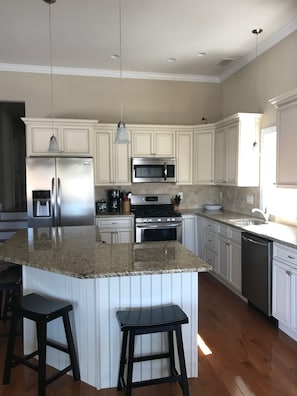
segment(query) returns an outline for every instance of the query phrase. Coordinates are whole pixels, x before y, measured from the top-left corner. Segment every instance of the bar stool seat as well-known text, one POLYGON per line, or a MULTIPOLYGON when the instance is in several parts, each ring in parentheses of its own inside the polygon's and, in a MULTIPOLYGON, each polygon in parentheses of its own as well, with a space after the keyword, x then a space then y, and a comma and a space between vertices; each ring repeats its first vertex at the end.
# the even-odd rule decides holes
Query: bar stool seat
POLYGON ((73 371, 73 377, 75 381, 80 381, 80 374, 68 313, 73 309, 72 305, 66 302, 50 299, 33 293, 22 297, 13 305, 10 330, 9 332, 7 350, 4 369, 3 384, 9 384, 10 380, 11 369, 19 364, 23 364, 28 367, 38 372, 38 396, 45 396, 45 390, 46 386, 71 370, 73 371), (17 323, 20 318, 26 318, 36 322, 37 338, 37 350, 26 356, 19 356, 14 353, 14 348, 16 336, 17 323), (69 354, 70 360, 70 364, 47 379, 46 378, 46 346, 50 346, 63 352, 69 354), (57 343, 47 339, 47 323, 60 317, 63 319, 64 328, 67 342, 66 346, 57 343), (38 355, 38 365, 28 360, 38 355))
POLYGON ((123 335, 118 378, 117 390, 124 391, 126 396, 131 396, 133 388, 155 384, 171 382, 178 382, 182 389, 184 396, 189 396, 189 392, 185 361, 181 329, 181 325, 188 323, 188 317, 178 305, 172 305, 165 306, 118 311, 116 314, 123 335), (169 361, 169 376, 133 382, 133 363, 157 359, 166 359, 169 361), (150 334, 152 333, 167 333, 168 347, 167 351, 148 355, 134 356, 135 338, 138 335, 150 334), (176 342, 180 369, 180 373, 177 371, 175 363, 175 355, 173 335, 175 331, 176 342), (127 373, 125 377, 125 366, 127 362, 127 373))

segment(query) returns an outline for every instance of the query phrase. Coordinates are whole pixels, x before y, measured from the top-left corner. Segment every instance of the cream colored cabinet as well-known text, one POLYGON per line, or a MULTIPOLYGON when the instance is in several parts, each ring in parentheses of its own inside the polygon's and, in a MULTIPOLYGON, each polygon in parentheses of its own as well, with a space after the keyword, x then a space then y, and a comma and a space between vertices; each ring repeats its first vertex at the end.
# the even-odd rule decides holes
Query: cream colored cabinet
POLYGON ((88 156, 93 156, 93 140, 94 128, 98 120, 60 119, 28 118, 22 118, 26 126, 26 152, 27 157, 45 155, 57 155, 57 153, 48 153, 49 142, 52 135, 54 134, 58 140, 59 150, 59 155, 88 156))
POLYGON ((131 185, 131 157, 130 153, 131 151, 130 144, 114 144, 114 140, 116 129, 114 124, 104 124, 96 126, 95 130, 95 153, 94 157, 95 169, 95 185, 131 185))
POLYGON ((218 275, 225 281, 227 286, 230 286, 238 292, 241 293, 241 232, 235 228, 220 224, 218 226, 218 275))
POLYGON ((219 184, 239 186, 259 186, 259 134, 260 122, 262 115, 251 113, 238 113, 216 123, 215 141, 214 176, 215 183, 219 184))
POLYGON ((146 157, 150 156, 165 157, 175 157, 175 132, 174 128, 151 125, 143 126, 145 125, 139 126, 135 125, 131 126, 132 132, 132 157, 146 157))
POLYGON ((218 227, 217 222, 215 222, 211 220, 206 219, 205 221, 203 235, 204 246, 203 253, 203 258, 208 264, 212 266, 213 272, 212 270, 212 274, 215 274, 218 270, 218 239, 217 235, 218 227))
POLYGON ((182 243, 186 248, 190 250, 195 254, 197 254, 197 217, 194 213, 193 215, 189 214, 183 214, 182 217, 182 243))
POLYGON ((118 243, 134 243, 134 220, 132 216, 114 216, 110 216, 102 217, 96 217, 96 225, 98 226, 101 238, 102 241, 109 244, 118 243))
POLYGON ((279 322, 279 328, 297 341, 297 250, 278 243, 274 243, 273 248, 273 262, 272 285, 272 314, 279 322))
POLYGON ((193 165, 192 167, 193 159, 192 161, 193 155, 193 136, 192 127, 188 130, 176 130, 176 148, 177 170, 177 184, 188 185, 192 185, 192 171, 193 165))
POLYGON ((214 184, 214 142, 215 124, 208 124, 206 125, 199 125, 194 127, 194 140, 193 153, 194 160, 193 164, 194 184, 214 184))
POLYGON ((289 187, 297 186, 297 176, 296 172, 297 166, 297 157, 296 155, 297 139, 296 127, 297 123, 297 89, 277 98, 270 100, 277 108, 277 151, 276 174, 276 182, 278 186, 289 187))

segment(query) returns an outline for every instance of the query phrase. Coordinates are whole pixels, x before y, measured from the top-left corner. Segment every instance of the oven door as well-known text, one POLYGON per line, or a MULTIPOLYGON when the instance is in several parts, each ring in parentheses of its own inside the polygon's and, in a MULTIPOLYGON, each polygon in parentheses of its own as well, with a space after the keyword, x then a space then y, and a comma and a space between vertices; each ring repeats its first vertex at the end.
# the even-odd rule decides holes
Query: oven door
POLYGON ((157 241, 161 241, 176 240, 182 243, 182 222, 175 222, 171 223, 161 223, 153 224, 155 223, 145 224, 136 224, 136 228, 135 233, 136 243, 157 241))

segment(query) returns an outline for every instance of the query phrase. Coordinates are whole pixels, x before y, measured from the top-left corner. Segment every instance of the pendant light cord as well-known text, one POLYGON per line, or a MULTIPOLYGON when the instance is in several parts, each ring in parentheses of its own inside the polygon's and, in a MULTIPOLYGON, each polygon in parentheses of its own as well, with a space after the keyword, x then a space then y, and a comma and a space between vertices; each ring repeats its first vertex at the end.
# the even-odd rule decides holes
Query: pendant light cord
POLYGON ((52 134, 54 135, 54 110, 53 91, 54 87, 53 76, 53 65, 52 46, 52 32, 51 13, 51 3, 48 3, 49 11, 49 37, 50 57, 50 90, 51 94, 50 99, 51 115, 52 125, 52 134))
POLYGON ((122 17, 121 4, 121 0, 119 0, 119 26, 120 30, 119 35, 120 53, 120 120, 122 123, 123 119, 123 106, 122 79, 122 17))

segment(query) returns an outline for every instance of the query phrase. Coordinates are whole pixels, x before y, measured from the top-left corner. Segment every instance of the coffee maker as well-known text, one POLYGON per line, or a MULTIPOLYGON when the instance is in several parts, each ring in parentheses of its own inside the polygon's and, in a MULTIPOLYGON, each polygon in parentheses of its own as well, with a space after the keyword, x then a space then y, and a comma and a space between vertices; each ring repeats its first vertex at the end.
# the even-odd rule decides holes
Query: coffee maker
POLYGON ((108 211, 110 212, 114 212, 118 213, 120 212, 121 204, 120 190, 108 190, 108 211))

